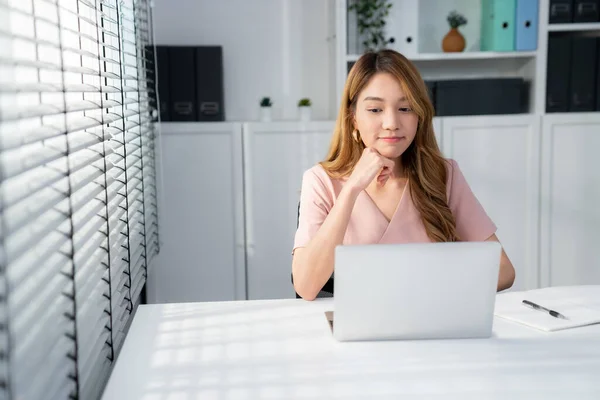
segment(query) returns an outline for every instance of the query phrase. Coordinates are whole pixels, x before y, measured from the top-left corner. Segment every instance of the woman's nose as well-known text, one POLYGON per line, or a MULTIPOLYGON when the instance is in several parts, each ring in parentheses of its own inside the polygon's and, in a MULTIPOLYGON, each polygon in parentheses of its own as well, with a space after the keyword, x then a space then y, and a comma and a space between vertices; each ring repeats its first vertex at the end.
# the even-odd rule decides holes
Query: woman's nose
POLYGON ((397 113, 392 110, 393 111, 388 111, 384 112, 383 119, 383 129, 388 130, 397 130, 399 122, 398 121, 398 117, 397 113))

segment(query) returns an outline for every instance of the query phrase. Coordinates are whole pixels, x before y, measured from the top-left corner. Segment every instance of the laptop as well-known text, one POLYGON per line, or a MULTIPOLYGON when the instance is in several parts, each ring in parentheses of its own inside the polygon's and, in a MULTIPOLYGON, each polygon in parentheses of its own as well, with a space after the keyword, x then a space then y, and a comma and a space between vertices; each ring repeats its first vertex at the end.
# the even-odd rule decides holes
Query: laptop
POLYGON ((334 309, 331 325, 334 338, 340 341, 417 339, 444 339, 491 338, 501 251, 501 245, 497 242, 455 242, 449 243, 384 244, 337 246, 335 254, 334 309))

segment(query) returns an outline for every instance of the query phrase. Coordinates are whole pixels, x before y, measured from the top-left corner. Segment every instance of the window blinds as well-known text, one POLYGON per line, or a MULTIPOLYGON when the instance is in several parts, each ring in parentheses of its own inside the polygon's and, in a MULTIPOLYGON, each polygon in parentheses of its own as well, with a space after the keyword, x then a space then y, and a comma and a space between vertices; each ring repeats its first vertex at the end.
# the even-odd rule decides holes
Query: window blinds
POLYGON ((0 0, 0 399, 99 399, 121 346, 145 282, 147 265, 158 252, 158 231, 154 117, 157 111, 154 97, 151 8, 147 0, 0 0))

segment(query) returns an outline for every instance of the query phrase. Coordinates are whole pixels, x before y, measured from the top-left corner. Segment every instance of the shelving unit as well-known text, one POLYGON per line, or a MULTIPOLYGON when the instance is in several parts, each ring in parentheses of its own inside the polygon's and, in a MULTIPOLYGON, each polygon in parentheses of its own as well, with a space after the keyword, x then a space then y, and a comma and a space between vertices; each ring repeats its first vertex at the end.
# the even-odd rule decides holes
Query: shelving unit
POLYGON ((567 32, 590 31, 600 31, 600 22, 598 23, 577 23, 555 24, 548 24, 548 32, 567 32))
MULTIPOLYGON (((538 0, 538 16, 537 49, 530 51, 492 52, 480 51, 481 0, 391 0, 392 6, 386 24, 387 36, 396 39, 389 47, 400 52, 416 64, 425 79, 454 79, 516 77, 522 78, 529 83, 529 114, 545 114, 545 102, 546 92, 548 37, 557 32, 572 32, 585 35, 600 36, 600 22, 588 23, 549 24, 549 0, 538 0), (459 53, 444 53, 441 48, 442 39, 449 29, 446 17, 453 9, 467 17, 468 23, 459 29, 467 41, 466 51, 459 53)), ((336 0, 335 11, 336 34, 335 93, 342 94, 349 67, 359 58, 362 51, 356 28, 356 16, 347 10, 349 0, 336 0)), ((338 100, 335 109, 340 105, 338 100)))
MULTIPOLYGON (((537 51, 494 52, 474 52, 448 53, 420 53, 409 58, 413 61, 440 61, 463 60, 474 60, 497 59, 520 59, 533 58, 537 56, 537 51)), ((347 62, 356 62, 360 56, 359 54, 350 54, 346 56, 347 62)))

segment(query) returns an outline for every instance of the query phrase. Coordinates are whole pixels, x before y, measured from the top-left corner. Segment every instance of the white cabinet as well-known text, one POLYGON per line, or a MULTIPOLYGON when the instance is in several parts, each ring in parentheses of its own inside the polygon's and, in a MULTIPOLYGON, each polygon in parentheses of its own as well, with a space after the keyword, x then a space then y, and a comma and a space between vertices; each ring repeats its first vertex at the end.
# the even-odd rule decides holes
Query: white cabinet
POLYGON ((474 193, 498 228, 497 234, 516 270, 516 281, 512 288, 518 290, 538 287, 537 265, 539 196, 539 116, 513 116, 455 117, 442 118, 443 151, 445 156, 456 160, 474 193))
POLYGON ((541 237, 541 286, 592 284, 600 284, 600 113, 574 113, 568 114, 548 115, 544 117, 542 136, 541 237))
POLYGON ((243 126, 244 136, 245 210, 246 224, 247 255, 247 286, 249 299, 294 298, 295 294, 291 281, 291 253, 297 225, 297 211, 300 194, 303 172, 325 158, 334 126, 333 122, 278 122, 274 123, 248 123, 243 126))
POLYGON ((163 123, 161 127, 161 142, 163 183, 160 208, 161 218, 160 236, 162 244, 155 268, 148 278, 148 297, 150 302, 183 302, 245 299, 245 277, 244 272, 245 258, 243 222, 243 184, 241 124, 231 123, 163 123))

